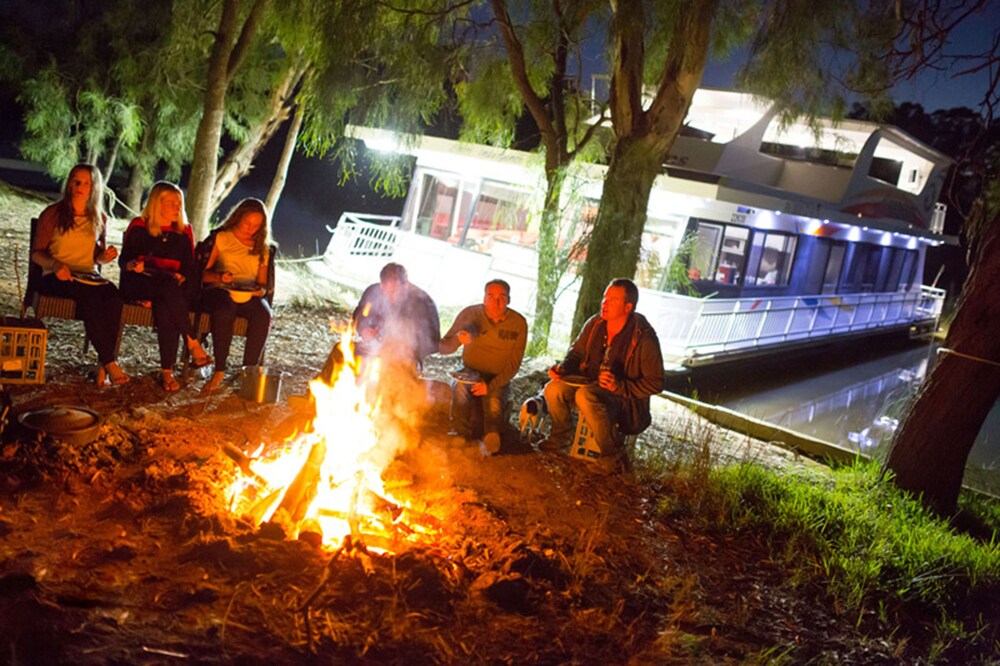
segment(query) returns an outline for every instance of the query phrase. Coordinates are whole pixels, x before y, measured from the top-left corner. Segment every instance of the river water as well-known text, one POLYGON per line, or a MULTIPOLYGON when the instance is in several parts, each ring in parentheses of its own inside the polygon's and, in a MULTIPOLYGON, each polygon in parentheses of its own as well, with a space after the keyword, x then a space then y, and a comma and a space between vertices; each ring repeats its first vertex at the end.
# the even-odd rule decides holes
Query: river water
MULTIPOLYGON (((753 371, 751 367, 729 376, 729 381, 694 382, 703 399, 786 428, 877 457, 891 438, 908 405, 931 369, 937 356, 937 345, 918 345, 873 352, 878 356, 850 359, 807 358, 791 361, 782 366, 753 371)), ((1000 494, 1000 401, 984 424, 967 463, 965 484, 1000 494)))

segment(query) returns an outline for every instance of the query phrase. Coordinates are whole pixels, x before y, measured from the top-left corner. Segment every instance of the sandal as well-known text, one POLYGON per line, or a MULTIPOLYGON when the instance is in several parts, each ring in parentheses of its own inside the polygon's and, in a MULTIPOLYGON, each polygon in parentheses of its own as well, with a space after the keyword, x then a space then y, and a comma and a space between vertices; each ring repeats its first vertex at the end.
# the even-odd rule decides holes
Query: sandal
POLYGON ((207 353, 201 345, 201 344, 196 341, 188 346, 191 355, 193 367, 198 368, 205 367, 213 363, 213 359, 207 353))
POLYGON ((105 366, 108 378, 112 384, 118 386, 126 384, 130 381, 131 377, 127 375, 115 361, 113 361, 105 366))
POLYGON ((161 385, 164 391, 171 393, 179 391, 181 387, 180 384, 174 375, 172 371, 163 371, 161 375, 161 385))
POLYGON ((98 366, 96 374, 95 382, 98 387, 104 387, 109 385, 109 383, 106 369, 102 366, 98 366))
POLYGON ((208 394, 212 393, 218 389, 224 381, 225 373, 221 371, 216 371, 208 381, 203 386, 201 390, 201 394, 208 394))

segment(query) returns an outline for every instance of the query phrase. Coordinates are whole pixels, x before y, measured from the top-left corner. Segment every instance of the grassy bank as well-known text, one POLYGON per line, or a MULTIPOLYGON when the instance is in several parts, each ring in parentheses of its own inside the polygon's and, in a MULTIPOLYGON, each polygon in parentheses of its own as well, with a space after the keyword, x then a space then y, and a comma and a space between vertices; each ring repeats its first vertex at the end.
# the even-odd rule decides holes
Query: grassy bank
POLYGON ((667 521, 683 521, 710 532, 758 537, 766 543, 770 556, 787 568, 792 586, 820 585, 844 612, 855 614, 859 627, 869 619, 884 627, 909 627, 892 638, 900 653, 940 663, 989 662, 1000 650, 1000 503, 983 497, 963 496, 961 513, 952 524, 939 519, 882 478, 877 464, 868 462, 823 472, 782 474, 750 462, 716 465, 707 442, 689 449, 684 458, 660 459, 643 471, 663 483, 657 506, 658 516, 667 521), (922 642, 912 653, 906 643, 922 642))

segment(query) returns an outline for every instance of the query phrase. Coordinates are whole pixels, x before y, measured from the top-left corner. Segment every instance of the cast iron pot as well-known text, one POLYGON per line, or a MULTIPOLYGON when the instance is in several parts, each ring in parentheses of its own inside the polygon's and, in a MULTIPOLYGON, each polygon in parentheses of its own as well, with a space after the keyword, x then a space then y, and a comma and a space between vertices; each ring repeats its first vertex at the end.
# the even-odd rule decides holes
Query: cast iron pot
POLYGON ((103 419, 98 413, 84 407, 72 406, 53 406, 27 411, 19 414, 18 421, 23 427, 64 442, 71 446, 81 446, 89 443, 98 437, 103 419))
POLYGON ((240 397, 246 400, 261 403, 274 403, 281 399, 281 386, 282 378, 288 373, 266 366, 244 366, 241 371, 240 397))

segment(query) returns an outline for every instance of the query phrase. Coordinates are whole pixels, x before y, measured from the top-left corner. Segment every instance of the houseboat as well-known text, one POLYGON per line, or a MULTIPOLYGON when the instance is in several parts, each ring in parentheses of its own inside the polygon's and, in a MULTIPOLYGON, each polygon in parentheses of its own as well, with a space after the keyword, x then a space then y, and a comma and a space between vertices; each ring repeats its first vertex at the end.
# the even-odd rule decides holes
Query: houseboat
MULTIPOLYGON (((895 128, 863 121, 780 124, 772 105, 734 91, 699 89, 694 97, 686 123, 652 189, 636 281, 642 289, 638 308, 657 329, 668 371, 896 330, 920 334, 937 329, 944 291, 921 283, 927 249, 956 239, 943 235, 945 208, 937 200, 952 160, 895 128)), ((458 306, 480 301, 484 281, 501 277, 512 284, 512 307, 531 317, 534 303, 538 228, 544 184, 541 155, 431 137, 398 136, 387 130, 355 127, 352 134, 370 149, 413 155, 416 163, 401 217, 345 213, 334 228, 326 253, 313 269, 334 280, 358 288, 375 281, 382 264, 392 260, 406 265, 412 281, 427 290, 441 306, 458 306)), ((580 163, 572 173, 564 202, 563 243, 568 247, 596 216, 606 166, 580 163)), ((558 349, 565 340, 578 293, 576 277, 571 267, 560 286, 553 331, 558 349)))

